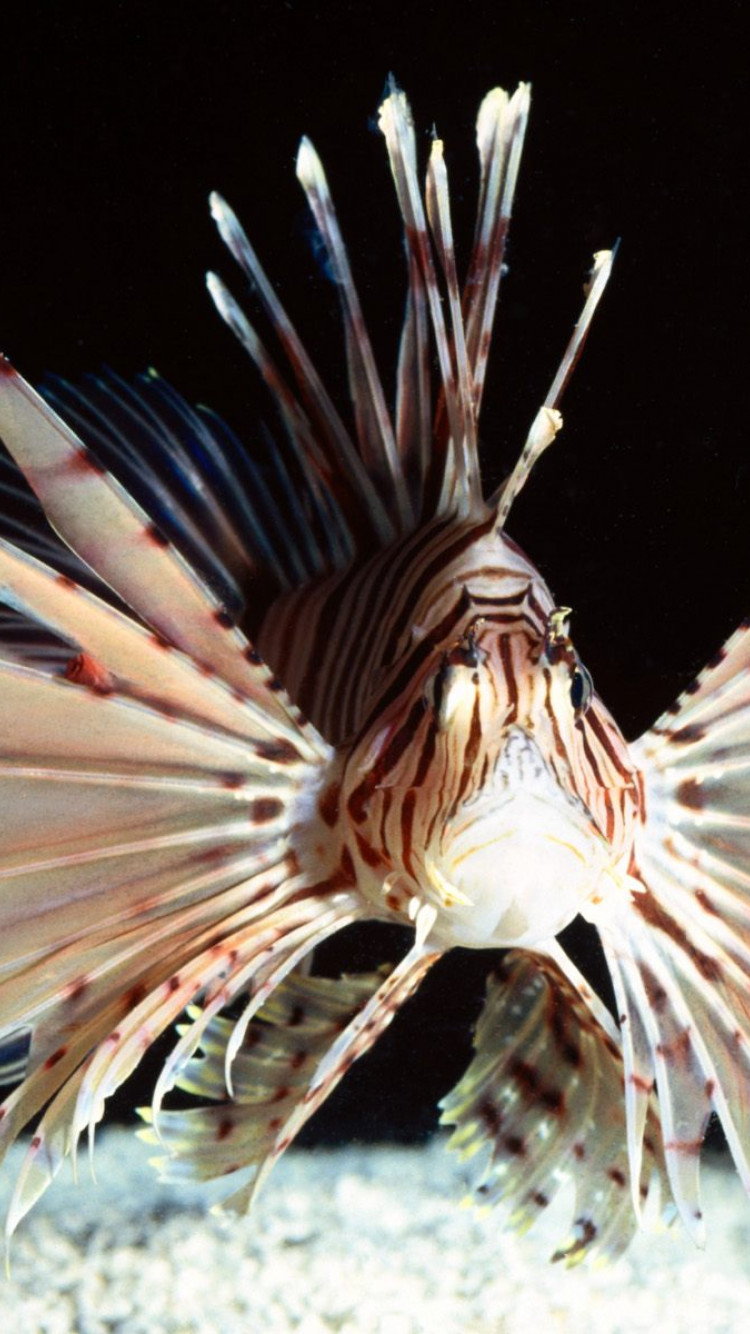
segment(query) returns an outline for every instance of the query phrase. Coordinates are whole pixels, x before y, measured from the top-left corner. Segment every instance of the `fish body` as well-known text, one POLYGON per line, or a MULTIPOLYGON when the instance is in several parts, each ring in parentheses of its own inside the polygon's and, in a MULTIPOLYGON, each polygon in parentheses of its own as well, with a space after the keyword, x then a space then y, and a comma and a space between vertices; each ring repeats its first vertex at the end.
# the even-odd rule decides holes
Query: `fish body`
POLYGON ((743 625, 676 705, 642 738, 629 746, 598 696, 571 639, 570 615, 505 530, 513 500, 563 424, 558 406, 612 267, 608 251, 596 255, 578 323, 515 467, 495 494, 484 495, 478 464, 478 418, 530 93, 523 84, 512 97, 493 89, 479 108, 480 195, 474 245, 463 287, 458 283, 443 144, 433 141, 422 203, 413 127, 404 93, 392 88, 380 114, 404 227, 409 286, 392 413, 377 370, 324 171, 310 142, 303 139, 297 165, 342 305, 353 430, 333 403, 234 214, 216 195, 211 209, 276 336, 272 353, 221 280, 209 275, 210 295, 272 392, 283 433, 258 463, 217 417, 193 409, 152 373, 133 386, 105 375, 78 389, 55 380, 39 396, 6 361, 0 368, 0 434, 12 458, 1 459, 0 630, 0 1074, 14 1087, 0 1107, 0 1148, 41 1112, 7 1219, 10 1234, 158 1035, 180 1020, 142 1132, 163 1148, 162 1169, 179 1178, 227 1177, 228 1204, 245 1208, 294 1136, 449 948, 507 949, 490 979, 468 1072, 441 1105, 456 1149, 480 1162, 476 1190, 518 1229, 530 1225, 566 1180, 575 1186, 574 1220, 557 1258, 617 1255, 625 1246, 653 1189, 700 1241, 699 1151, 709 1114, 719 1112, 742 1179, 748 1185, 750 855, 747 840, 750 633, 743 625), (333 979, 315 975, 314 948, 349 925, 372 919, 412 926, 414 944, 395 967, 333 979), (580 914, 598 928, 618 1001, 615 1020, 555 939, 580 914), (200 1100, 189 1112, 161 1105, 175 1086, 200 1100))

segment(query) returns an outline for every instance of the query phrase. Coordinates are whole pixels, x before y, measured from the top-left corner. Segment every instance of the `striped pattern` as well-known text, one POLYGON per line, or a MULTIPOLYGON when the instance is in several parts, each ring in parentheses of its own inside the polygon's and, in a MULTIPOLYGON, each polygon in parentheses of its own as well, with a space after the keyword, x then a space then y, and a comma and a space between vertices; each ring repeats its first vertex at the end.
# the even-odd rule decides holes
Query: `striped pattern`
POLYGON ((427 847, 448 814, 481 790, 507 728, 529 724, 549 732, 551 743, 546 759, 559 787, 584 806, 612 850, 613 863, 630 847, 639 803, 636 775, 621 735, 600 700, 576 718, 569 699, 570 664, 557 645, 557 660, 538 667, 555 603, 532 564, 506 535, 497 531, 491 513, 473 523, 434 522, 424 533, 407 539, 351 573, 325 581, 278 601, 260 629, 259 645, 321 732, 337 744, 354 739, 359 747, 361 778, 354 781, 346 816, 356 823, 352 849, 380 868, 404 865, 412 876, 411 846, 427 847), (494 671, 480 675, 485 686, 476 698, 477 724, 457 731, 448 776, 435 747, 435 711, 429 706, 443 660, 480 623, 484 654, 491 643, 494 671), (382 788, 381 830, 363 828, 372 795, 382 788), (416 789, 429 793, 423 826, 415 822, 416 789), (371 734, 380 734, 377 764, 372 763, 371 734))
MULTIPOLYGON (((394 88, 380 119, 405 227, 409 285, 393 418, 381 384, 323 166, 309 141, 302 142, 297 167, 341 294, 355 430, 339 414, 232 210, 215 195, 211 205, 223 239, 260 298, 283 354, 279 364, 219 278, 208 278, 219 311, 251 355, 275 398, 286 442, 270 452, 275 478, 271 488, 220 421, 194 411, 152 374, 133 387, 107 374, 79 389, 54 380, 42 398, 5 361, 0 368, 0 431, 36 502, 3 459, 0 488, 24 519, 6 522, 0 535, 0 593, 5 601, 0 780, 4 835, 0 866, 0 1076, 25 1076, 0 1109, 0 1149, 35 1112, 44 1111, 11 1205, 11 1231, 154 1038, 197 996, 202 997, 156 1084, 152 1116, 210 1037, 227 1002, 244 997, 244 1011, 226 1034, 223 1077, 229 1098, 243 1095, 232 1071, 260 1007, 315 943, 360 916, 401 917, 416 924, 414 948, 384 981, 341 988, 352 1009, 342 1031, 298 1085, 300 1096, 256 1163, 258 1181, 349 1066, 375 1039, 444 948, 431 934, 438 910, 421 896, 417 845, 433 836, 422 828, 413 792, 425 793, 431 831, 470 800, 492 763, 483 739, 532 714, 540 702, 527 693, 529 663, 543 652, 554 603, 532 565, 503 533, 504 517, 523 480, 512 474, 501 508, 483 502, 477 454, 477 423, 529 98, 525 85, 511 98, 497 89, 483 102, 477 123, 482 185, 468 282, 459 287, 443 145, 433 144, 424 204, 417 179, 416 142, 407 100, 394 88), (431 717, 440 715, 440 676, 479 619, 495 643, 496 666, 465 734, 457 727, 437 775, 431 717), (408 769, 408 786, 372 824, 371 797, 399 765, 408 769), (251 644, 236 622, 246 609, 261 628, 251 644), (440 375, 431 385, 430 323, 440 375), (449 318, 443 319, 441 280, 447 284, 449 318)), ((549 684, 541 706, 556 741, 549 771, 573 795, 589 775, 594 809, 619 761, 605 724, 563 741, 549 684)), ((625 806, 614 802, 595 818, 617 838, 625 806)), ((546 437, 533 429, 523 457, 525 476, 546 437)), ((567 666, 548 664, 563 680, 563 714, 571 722, 567 666)), ((252 1113, 248 1113, 247 1144, 258 1141, 252 1113)), ((282 1066, 285 1038, 271 1054, 282 1066)))
POLYGON ((496 88, 479 108, 480 197, 467 279, 460 280, 443 143, 434 140, 422 195, 411 112, 394 86, 379 114, 404 229, 408 287, 393 411, 380 378, 325 171, 307 139, 296 163, 342 302, 351 416, 335 405, 236 216, 217 195, 210 201, 221 235, 271 326, 272 348, 215 274, 207 281, 218 310, 256 364, 276 403, 281 435, 250 461, 228 429, 149 374, 134 387, 104 375, 80 390, 56 381, 42 397, 0 361, 0 433, 17 466, 0 456, 0 498, 13 509, 0 532, 0 868, 0 1082, 21 1080, 0 1106, 0 1154, 31 1118, 40 1117, 9 1211, 10 1233, 156 1037, 185 1013, 146 1115, 178 1176, 227 1176, 233 1205, 246 1207, 281 1153, 450 946, 518 946, 491 980, 470 1070, 442 1106, 462 1152, 488 1151, 477 1192, 525 1228, 567 1177, 575 1182, 576 1216, 557 1257, 619 1254, 628 1240, 654 1170, 699 1239, 698 1153, 709 1111, 720 1113, 744 1181, 750 1186, 748 1110, 750 859, 747 836, 750 633, 745 625, 662 721, 631 750, 592 688, 569 635, 569 615, 504 529, 515 498, 562 425, 559 405, 612 268, 612 254, 598 253, 567 350, 509 477, 491 498, 482 495, 477 428, 530 93, 523 84, 511 98, 496 88), (309 974, 312 950, 338 930, 370 917, 413 925, 413 947, 388 971, 323 981, 309 974), (581 912, 598 926, 613 975, 619 1028, 553 937, 581 912), (192 1113, 161 1108, 175 1086, 210 1102, 192 1113))

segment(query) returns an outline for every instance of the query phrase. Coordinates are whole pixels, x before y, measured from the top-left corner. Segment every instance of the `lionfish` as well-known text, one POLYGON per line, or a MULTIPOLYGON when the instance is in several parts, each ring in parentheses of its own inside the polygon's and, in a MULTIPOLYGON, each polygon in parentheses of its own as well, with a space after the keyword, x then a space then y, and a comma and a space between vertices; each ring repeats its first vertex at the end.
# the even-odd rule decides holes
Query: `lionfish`
POLYGON ((227 1205, 246 1208, 277 1158, 448 949, 505 950, 489 980, 469 1070, 441 1104, 454 1148, 478 1161, 476 1197, 524 1230, 567 1181, 575 1195, 569 1231, 555 1255, 567 1261, 620 1254, 645 1212, 678 1214, 700 1242, 699 1155, 709 1116, 718 1113, 744 1185, 750 1188, 750 849, 747 844, 750 755, 750 626, 743 625, 660 721, 630 746, 597 695, 570 637, 569 614, 505 530, 512 503, 562 424, 558 406, 611 269, 611 253, 598 253, 568 348, 511 475, 491 496, 483 495, 478 456, 478 420, 529 102, 523 83, 512 97, 496 88, 482 102, 477 121, 480 179, 476 229, 465 282, 458 281, 443 143, 433 139, 422 196, 413 123, 405 95, 393 84, 379 112, 404 229, 408 286, 392 413, 380 380, 324 169, 306 138, 296 163, 342 306, 351 423, 336 408, 236 217, 218 195, 210 203, 221 235, 265 313, 277 347, 271 352, 221 280, 209 274, 209 293, 274 397, 283 436, 253 458, 216 416, 189 406, 153 372, 131 385, 107 372, 79 388, 55 379, 38 395, 5 360, 0 377, 0 433, 7 448, 0 477, 7 512, 0 547, 0 803, 0 1072, 13 1089, 0 1108, 2 1149, 38 1117, 9 1210, 9 1235, 158 1036, 182 1016, 140 1132, 163 1147, 162 1169, 177 1179, 227 1178, 227 1205), (339 930, 370 919, 412 927, 413 944, 396 966, 335 977, 315 974, 312 951, 339 930), (616 1021, 555 938, 578 914, 598 929, 616 997, 616 1021), (187 1108, 161 1105, 175 1087, 200 1100, 187 1108))

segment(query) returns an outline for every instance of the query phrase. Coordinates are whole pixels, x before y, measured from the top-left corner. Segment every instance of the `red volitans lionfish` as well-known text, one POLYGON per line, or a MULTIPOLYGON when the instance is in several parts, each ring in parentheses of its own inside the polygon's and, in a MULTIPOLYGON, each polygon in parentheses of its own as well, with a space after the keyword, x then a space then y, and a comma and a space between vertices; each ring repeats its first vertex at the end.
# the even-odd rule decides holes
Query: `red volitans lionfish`
POLYGON ((0 380, 1 492, 5 507, 0 562, 0 1072, 13 1089, 0 1108, 2 1148, 39 1117, 9 1211, 10 1234, 155 1039, 183 1015, 144 1119, 171 1176, 228 1179, 228 1204, 246 1207, 276 1160, 358 1057, 367 1051, 439 957, 453 946, 506 949, 490 979, 469 1069, 441 1106, 457 1150, 478 1156, 477 1197, 503 1206, 512 1226, 526 1228, 567 1180, 576 1191, 571 1231, 557 1253, 568 1261, 623 1250, 655 1182, 662 1214, 675 1208, 700 1241, 699 1156, 708 1117, 718 1112, 744 1185, 750 1186, 750 848, 747 841, 750 758, 750 627, 742 626, 671 709, 630 746, 598 697, 570 637, 569 614, 505 530, 512 503, 562 424, 558 405, 610 272, 611 253, 597 254, 571 341, 512 473, 492 495, 482 493, 477 427, 530 93, 524 84, 510 97, 497 88, 482 101, 477 123, 480 181, 476 229, 465 282, 458 281, 443 144, 433 140, 422 196, 410 107, 394 86, 379 111, 404 228, 408 286, 392 412, 380 380, 324 170, 306 138, 296 162, 341 303, 351 406, 340 416, 233 212, 215 195, 211 210, 276 339, 270 351, 218 276, 207 279, 213 301, 270 388, 284 432, 258 459, 216 416, 190 407, 153 372, 131 385, 107 372, 79 388, 53 380, 37 395, 5 360, 0 380), (339 977, 316 976, 312 952, 332 934, 367 918, 413 926, 413 945, 395 967, 339 977), (579 914, 598 929, 615 990, 616 1022, 555 938, 579 914), (201 1100, 189 1110, 161 1106, 174 1087, 201 1100))

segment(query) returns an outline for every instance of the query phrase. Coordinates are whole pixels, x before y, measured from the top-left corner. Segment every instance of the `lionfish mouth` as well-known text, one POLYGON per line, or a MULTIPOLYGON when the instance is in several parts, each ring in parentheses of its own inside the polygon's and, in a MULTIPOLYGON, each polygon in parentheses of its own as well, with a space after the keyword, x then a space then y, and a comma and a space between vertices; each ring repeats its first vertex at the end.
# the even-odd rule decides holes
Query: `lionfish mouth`
POLYGON ((493 783, 459 807, 454 818, 445 823, 438 852, 426 856, 425 869, 440 910, 434 933, 454 945, 475 946, 530 946, 553 936, 570 922, 593 892, 608 862, 608 849, 585 807, 565 792, 532 738, 515 728, 499 755, 493 783))

